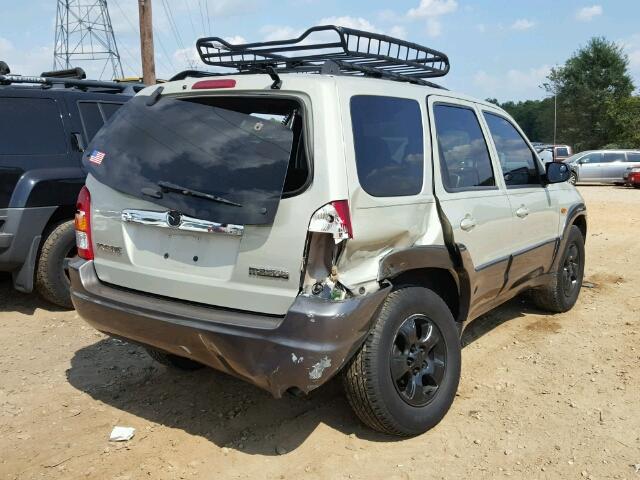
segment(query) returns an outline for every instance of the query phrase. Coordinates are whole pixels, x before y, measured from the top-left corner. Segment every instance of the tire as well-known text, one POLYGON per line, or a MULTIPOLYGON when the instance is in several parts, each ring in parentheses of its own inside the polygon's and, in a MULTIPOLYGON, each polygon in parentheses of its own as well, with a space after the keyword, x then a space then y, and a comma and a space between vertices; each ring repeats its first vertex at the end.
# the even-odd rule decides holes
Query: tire
POLYGON ((577 183, 577 175, 575 171, 572 171, 568 180, 569 183, 575 186, 577 183))
POLYGON ((144 347, 150 357, 154 360, 166 366, 186 371, 192 371, 200 369, 204 367, 204 365, 193 360, 158 350, 151 347, 144 347))
POLYGON ((418 287, 405 287, 392 292, 387 298, 377 316, 374 327, 363 345, 343 371, 343 383, 349 403, 359 418, 369 427, 383 433, 400 436, 414 436, 422 433, 437 425, 447 412, 453 402, 459 382, 461 369, 461 347, 456 322, 443 299, 429 289, 418 287), (412 337, 412 330, 417 338, 418 349, 412 355, 407 340, 412 337), (411 386, 414 378, 419 380, 418 386, 412 391, 411 386), (405 360, 407 373, 402 374, 405 360), (421 371, 414 377, 415 370, 421 371), (426 373, 430 367, 432 374, 426 373), (438 385, 434 392, 433 384, 438 385), (420 370, 426 364, 428 368, 420 370), (411 390, 415 395, 411 399, 411 390), (439 343, 432 343, 439 338, 439 343))
POLYGON ((38 259, 35 278, 37 292, 48 301, 63 308, 73 309, 70 296, 70 283, 66 267, 67 260, 76 255, 74 221, 66 221, 54 227, 49 232, 43 242, 38 259))
POLYGON ((568 240, 559 262, 557 270, 552 275, 551 281, 544 287, 532 291, 532 298, 537 307, 543 310, 554 313, 561 313, 570 310, 575 304, 579 295, 583 279, 585 258, 584 239, 578 226, 572 225, 568 232, 568 240))

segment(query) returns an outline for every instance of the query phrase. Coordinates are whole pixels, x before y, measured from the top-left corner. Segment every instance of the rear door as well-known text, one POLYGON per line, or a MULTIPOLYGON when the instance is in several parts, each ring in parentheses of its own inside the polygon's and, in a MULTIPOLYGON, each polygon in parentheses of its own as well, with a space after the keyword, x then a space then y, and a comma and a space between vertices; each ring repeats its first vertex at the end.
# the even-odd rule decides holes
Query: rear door
POLYGON ((492 160, 487 141, 487 131, 483 128, 476 105, 466 101, 429 95, 428 101, 431 123, 436 192, 443 210, 452 228, 455 242, 465 247, 472 259, 475 267, 472 305, 479 310, 497 296, 503 285, 513 240, 511 207, 497 166, 492 160))
POLYGON ((97 275, 102 281, 153 294, 215 306, 279 315, 284 314, 299 292, 301 266, 308 223, 312 214, 296 196, 280 201, 286 181, 302 191, 309 182, 286 178, 289 165, 303 166, 292 160, 293 139, 300 137, 306 102, 286 99, 279 103, 266 97, 236 98, 222 109, 211 102, 226 103, 221 97, 182 99, 168 96, 148 105, 148 97, 142 96, 130 100, 95 137, 83 160, 90 174, 87 180, 92 202, 92 231, 97 275))
POLYGON ((603 152, 603 160, 601 166, 601 180, 607 182, 622 182, 624 172, 626 171, 627 165, 625 152, 603 152))
POLYGON ((559 212, 556 196, 550 194, 541 182, 541 166, 536 155, 517 126, 500 112, 485 109, 482 114, 492 137, 492 149, 500 164, 513 215, 512 227, 513 237, 510 244, 513 256, 507 289, 548 271, 552 259, 558 234, 559 212))
MULTIPOLYGON (((10 93, 8 89, 0 93, 0 110, 2 117, 0 124, 0 208, 10 207, 12 195, 17 183, 26 172, 69 166, 68 155, 68 148, 62 116, 61 106, 55 98, 42 95, 41 91, 30 91, 29 89, 15 90, 10 93)), ((48 206, 47 199, 48 195, 43 195, 33 206, 48 206)), ((29 181, 26 176, 24 181, 29 181)), ((56 197, 50 196, 49 200, 56 197)))

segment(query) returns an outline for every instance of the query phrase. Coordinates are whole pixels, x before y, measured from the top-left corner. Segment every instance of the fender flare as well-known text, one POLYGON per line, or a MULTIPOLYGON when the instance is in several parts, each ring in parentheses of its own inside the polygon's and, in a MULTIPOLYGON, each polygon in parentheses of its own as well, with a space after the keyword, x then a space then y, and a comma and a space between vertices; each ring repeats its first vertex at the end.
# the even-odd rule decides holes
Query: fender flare
POLYGON ((19 208, 52 206, 75 205, 77 194, 85 180, 86 176, 81 167, 38 169, 28 171, 23 174, 16 184, 9 203, 9 208, 19 208), (37 189, 47 183, 55 185, 59 187, 54 189, 54 195, 47 194, 46 202, 36 198, 37 193, 37 189))
POLYGON ((426 246, 415 246, 393 251, 382 258, 379 265, 378 276, 378 281, 390 280, 403 273, 409 271, 429 268, 445 270, 451 274, 458 288, 458 298, 459 306, 456 321, 460 323, 466 321, 470 306, 471 293, 470 288, 470 279, 467 269, 470 258, 466 253, 464 246, 459 246, 461 261, 458 266, 454 262, 448 248, 443 245, 428 245, 426 246))

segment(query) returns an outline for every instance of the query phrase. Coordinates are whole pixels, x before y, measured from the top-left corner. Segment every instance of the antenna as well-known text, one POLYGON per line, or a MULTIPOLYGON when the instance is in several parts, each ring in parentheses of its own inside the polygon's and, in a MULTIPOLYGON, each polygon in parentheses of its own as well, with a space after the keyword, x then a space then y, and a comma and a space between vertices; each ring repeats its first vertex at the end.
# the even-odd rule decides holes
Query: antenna
POLYGON ((109 78, 120 78, 124 77, 120 58, 107 6, 107 0, 57 0, 56 30, 53 69, 57 70, 74 68, 81 62, 88 62, 96 64, 100 67, 100 80, 105 76, 109 78))

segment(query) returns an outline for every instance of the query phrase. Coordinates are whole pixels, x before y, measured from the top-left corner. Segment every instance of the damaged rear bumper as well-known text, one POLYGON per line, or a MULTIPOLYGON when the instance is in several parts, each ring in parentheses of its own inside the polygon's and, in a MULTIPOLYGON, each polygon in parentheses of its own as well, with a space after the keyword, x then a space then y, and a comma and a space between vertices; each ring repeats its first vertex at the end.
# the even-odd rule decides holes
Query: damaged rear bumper
POLYGON ((385 287, 369 295, 338 301, 328 301, 312 297, 298 296, 284 318, 190 304, 113 287, 103 283, 97 278, 93 262, 80 260, 71 263, 70 268, 72 300, 80 316, 100 331, 192 359, 245 380, 269 391, 277 398, 292 387, 307 393, 321 385, 337 373, 361 344, 368 332, 375 314, 391 288, 385 287))

